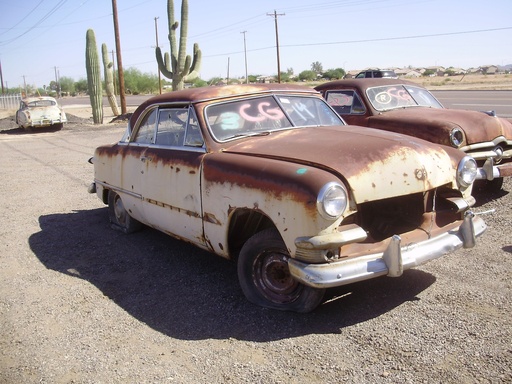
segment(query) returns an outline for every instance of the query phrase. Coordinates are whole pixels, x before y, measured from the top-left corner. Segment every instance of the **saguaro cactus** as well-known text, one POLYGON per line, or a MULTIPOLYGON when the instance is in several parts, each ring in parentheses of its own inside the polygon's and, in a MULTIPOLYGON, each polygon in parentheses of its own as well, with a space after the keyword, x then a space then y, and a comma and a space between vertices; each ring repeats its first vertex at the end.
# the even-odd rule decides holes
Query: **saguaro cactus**
POLYGON ((183 89, 185 81, 191 81, 198 77, 201 63, 201 52, 197 43, 194 44, 193 53, 193 61, 190 55, 186 55, 186 51, 188 28, 188 0, 182 0, 179 52, 177 48, 176 37, 176 31, 179 24, 174 18, 174 0, 168 0, 167 4, 168 16, 168 21, 170 48, 170 56, 167 52, 163 58, 162 53, 159 47, 156 48, 156 57, 159 69, 164 76, 172 80, 172 86, 173 90, 178 90, 183 89))
POLYGON ((96 41, 94 31, 88 28, 86 36, 86 65, 88 88, 93 116, 93 120, 95 124, 103 124, 102 86, 96 41))
POLYGON ((104 70, 105 85, 107 97, 112 111, 115 117, 120 114, 114 90, 113 75, 113 63, 109 59, 107 47, 104 42, 102 45, 102 55, 104 70))

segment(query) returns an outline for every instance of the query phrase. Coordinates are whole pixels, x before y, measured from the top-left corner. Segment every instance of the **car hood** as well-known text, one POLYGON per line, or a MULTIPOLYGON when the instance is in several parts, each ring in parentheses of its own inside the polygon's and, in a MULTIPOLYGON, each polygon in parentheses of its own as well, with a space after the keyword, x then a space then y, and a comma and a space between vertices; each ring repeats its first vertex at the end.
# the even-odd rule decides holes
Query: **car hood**
POLYGON ((368 124, 371 127, 412 135, 434 142, 446 145, 450 145, 449 138, 449 134, 454 127, 459 127, 464 131, 466 138, 466 145, 491 141, 497 137, 502 136, 508 139, 512 139, 512 123, 505 119, 497 117, 493 117, 483 112, 464 110, 416 107, 410 108, 397 109, 385 112, 370 118, 368 124))
POLYGON ((372 129, 353 126, 338 126, 296 129, 275 132, 263 137, 253 137, 234 142, 224 149, 224 153, 234 153, 252 156, 265 157, 312 166, 330 171, 346 181, 358 203, 425 191, 454 181, 456 165, 464 155, 461 151, 454 150, 411 137, 372 129))

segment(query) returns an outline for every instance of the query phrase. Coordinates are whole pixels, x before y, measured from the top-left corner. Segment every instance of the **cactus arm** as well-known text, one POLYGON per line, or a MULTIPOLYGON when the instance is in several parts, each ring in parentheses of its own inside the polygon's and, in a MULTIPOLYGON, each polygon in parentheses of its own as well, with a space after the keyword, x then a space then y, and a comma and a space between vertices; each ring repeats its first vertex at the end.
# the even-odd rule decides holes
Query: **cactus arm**
POLYGON ((104 68, 105 85, 108 101, 114 116, 118 116, 120 115, 116 97, 114 92, 113 73, 113 63, 109 59, 107 46, 104 42, 102 45, 102 56, 104 68))
POLYGON ((160 47, 156 47, 156 58, 160 72, 162 73, 162 75, 170 79, 174 78, 173 77, 173 74, 169 67, 168 55, 166 52, 165 57, 165 63, 164 61, 160 47))

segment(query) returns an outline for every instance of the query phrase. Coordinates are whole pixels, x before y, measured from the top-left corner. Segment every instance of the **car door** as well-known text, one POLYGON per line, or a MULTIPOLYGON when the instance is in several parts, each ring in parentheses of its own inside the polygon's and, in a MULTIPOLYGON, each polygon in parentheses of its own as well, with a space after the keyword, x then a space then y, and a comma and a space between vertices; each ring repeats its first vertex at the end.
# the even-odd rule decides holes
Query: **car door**
POLYGON ((144 215, 153 227, 164 232, 200 245, 205 245, 203 233, 202 218, 201 188, 200 184, 202 159, 205 153, 202 137, 197 125, 197 121, 193 108, 188 106, 170 106, 158 108, 157 126, 154 144, 150 145, 144 153, 145 165, 143 192, 144 215))
POLYGON ((131 216, 142 222, 147 222, 143 209, 144 193, 144 186, 146 182, 147 174, 147 158, 145 154, 148 148, 154 144, 156 132, 157 109, 155 108, 146 112, 141 121, 134 129, 133 135, 128 142, 118 144, 119 151, 119 155, 113 157, 113 170, 119 170, 115 184, 119 186, 118 192, 122 197, 125 208, 130 212, 131 216))

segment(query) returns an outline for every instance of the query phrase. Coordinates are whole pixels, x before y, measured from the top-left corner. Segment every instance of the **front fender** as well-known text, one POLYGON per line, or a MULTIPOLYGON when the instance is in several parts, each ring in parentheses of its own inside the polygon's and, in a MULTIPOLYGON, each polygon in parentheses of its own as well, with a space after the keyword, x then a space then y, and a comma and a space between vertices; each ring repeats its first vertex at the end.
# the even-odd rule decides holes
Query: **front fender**
POLYGON ((214 251, 227 257, 227 235, 230 213, 239 208, 256 210, 270 219, 279 231, 291 254, 294 255, 296 249, 295 238, 302 236, 310 236, 334 231, 341 220, 326 220, 319 213, 316 206, 317 195, 324 184, 334 181, 341 182, 337 177, 327 171, 308 166, 272 159, 228 153, 214 153, 205 157, 203 164, 202 186, 203 216, 209 219, 204 221, 204 233, 214 251))

